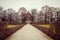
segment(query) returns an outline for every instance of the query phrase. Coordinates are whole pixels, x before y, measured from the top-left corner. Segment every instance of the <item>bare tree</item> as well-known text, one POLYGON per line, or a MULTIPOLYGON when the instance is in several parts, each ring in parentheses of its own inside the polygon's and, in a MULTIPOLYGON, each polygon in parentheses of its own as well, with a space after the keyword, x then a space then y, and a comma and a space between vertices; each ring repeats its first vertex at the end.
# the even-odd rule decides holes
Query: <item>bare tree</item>
POLYGON ((46 18, 44 13, 41 11, 39 11, 39 23, 45 23, 45 18, 46 18))
POLYGON ((18 11, 19 16, 18 14, 19 18, 18 21, 23 22, 25 21, 24 15, 28 12, 27 11, 24 7, 21 7, 18 11))
POLYGON ((6 22, 7 21, 11 23, 15 21, 15 13, 16 13, 14 9, 10 8, 4 11, 5 15, 6 22))
POLYGON ((22 13, 24 14, 27 13, 27 10, 23 7, 21 7, 18 11, 19 14, 23 14, 22 13))
POLYGON ((4 15, 3 12, 3 7, 0 6, 0 21, 2 19, 4 15))
POLYGON ((51 22, 52 22, 53 17, 55 21, 56 17, 55 15, 57 15, 55 10, 57 9, 53 7, 49 7, 48 5, 44 5, 46 6, 43 6, 41 11, 47 16, 45 16, 46 18, 46 22, 50 23, 51 22))
POLYGON ((37 9, 32 9, 31 11, 32 15, 32 19, 34 23, 38 23, 38 16, 37 9))

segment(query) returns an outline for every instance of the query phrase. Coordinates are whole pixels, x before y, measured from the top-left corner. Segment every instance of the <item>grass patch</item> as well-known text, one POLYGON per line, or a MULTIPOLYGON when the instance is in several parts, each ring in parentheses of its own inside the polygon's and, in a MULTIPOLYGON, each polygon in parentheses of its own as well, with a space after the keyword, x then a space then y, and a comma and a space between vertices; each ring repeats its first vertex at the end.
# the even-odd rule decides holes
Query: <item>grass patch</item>
MULTIPOLYGON (((48 24, 41 24, 43 25, 38 25, 44 28, 48 28, 47 29, 52 27, 48 24)), ((54 33, 56 33, 55 28, 51 31, 54 33)), ((54 27, 54 26, 53 25, 53 27, 54 27)))
POLYGON ((8 25, 7 28, 13 28, 19 26, 17 25, 8 25))
POLYGON ((50 28, 52 27, 48 24, 41 24, 43 25, 38 25, 45 28, 50 28))

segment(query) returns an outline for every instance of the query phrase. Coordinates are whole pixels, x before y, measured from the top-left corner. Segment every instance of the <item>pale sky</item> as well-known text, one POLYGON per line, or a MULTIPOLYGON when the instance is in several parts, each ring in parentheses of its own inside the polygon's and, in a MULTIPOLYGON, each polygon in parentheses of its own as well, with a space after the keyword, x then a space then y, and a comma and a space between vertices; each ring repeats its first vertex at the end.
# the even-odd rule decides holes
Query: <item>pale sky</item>
POLYGON ((60 8, 60 0, 0 0, 0 7, 1 5, 4 9, 13 8, 16 12, 19 8, 24 7, 28 10, 30 10, 34 8, 38 10, 40 10, 42 6, 47 5, 51 6, 58 7, 60 8))

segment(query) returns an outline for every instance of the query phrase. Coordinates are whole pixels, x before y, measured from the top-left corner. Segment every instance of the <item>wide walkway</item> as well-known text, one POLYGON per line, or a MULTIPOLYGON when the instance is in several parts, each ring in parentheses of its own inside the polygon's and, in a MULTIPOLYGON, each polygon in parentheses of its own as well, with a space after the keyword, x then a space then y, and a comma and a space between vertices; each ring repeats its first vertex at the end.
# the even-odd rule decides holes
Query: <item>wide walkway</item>
POLYGON ((41 31, 36 28, 30 24, 26 24, 23 28, 20 29, 16 32, 6 39, 7 40, 54 40, 52 39, 45 34, 41 31))

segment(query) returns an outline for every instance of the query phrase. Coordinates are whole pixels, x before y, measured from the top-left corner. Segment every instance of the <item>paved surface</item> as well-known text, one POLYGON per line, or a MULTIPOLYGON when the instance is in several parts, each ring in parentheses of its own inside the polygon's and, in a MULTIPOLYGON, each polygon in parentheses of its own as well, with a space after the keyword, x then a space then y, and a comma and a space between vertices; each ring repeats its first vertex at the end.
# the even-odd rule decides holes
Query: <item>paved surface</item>
POLYGON ((42 32, 30 24, 26 24, 25 26, 16 32, 6 39, 7 40, 54 40, 52 39, 42 32))

